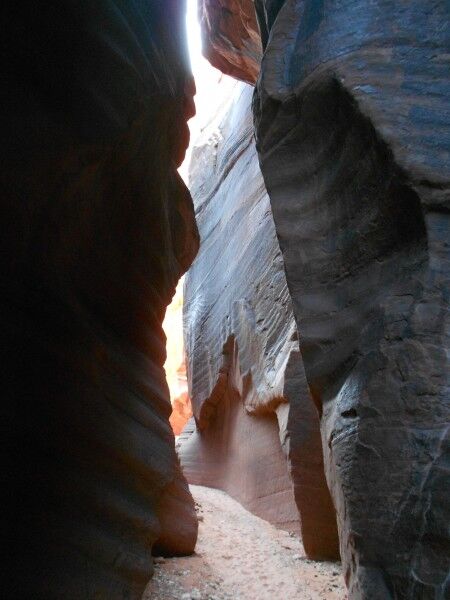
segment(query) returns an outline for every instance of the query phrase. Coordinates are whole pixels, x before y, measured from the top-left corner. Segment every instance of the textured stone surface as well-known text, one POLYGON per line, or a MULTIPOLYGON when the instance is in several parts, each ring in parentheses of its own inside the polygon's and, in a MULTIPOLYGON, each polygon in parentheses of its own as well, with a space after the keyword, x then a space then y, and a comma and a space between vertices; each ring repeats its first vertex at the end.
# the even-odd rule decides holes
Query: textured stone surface
POLYGON ((180 445, 179 450, 182 468, 190 484, 202 485, 224 490, 236 499, 246 508, 254 514, 287 531, 300 532, 299 514, 296 505, 285 457, 281 449, 277 419, 275 413, 269 413, 255 417, 246 413, 239 395, 233 389, 227 389, 209 426, 202 432, 197 431, 192 418, 187 427, 193 433, 180 445))
POLYGON ((182 466, 189 482, 223 488, 260 516, 298 528, 298 517, 286 461, 282 452, 274 409, 280 401, 283 387, 283 367, 289 355, 294 324, 272 220, 252 138, 251 87, 237 84, 231 97, 205 131, 192 155, 190 182, 202 244, 197 259, 186 276, 184 295, 184 322, 189 390, 195 417, 199 428, 179 450, 182 466), (249 416, 244 408, 261 414, 249 416))
POLYGON ((449 364, 448 359, 450 120, 449 108, 449 7, 447 2, 394 1, 289 0, 257 2, 263 30, 269 31, 254 107, 260 162, 270 199, 299 331, 301 351, 309 386, 322 413, 321 423, 327 475, 338 514, 341 550, 351 599, 442 599, 449 596, 450 545, 449 522, 449 364))
POLYGON ((325 479, 322 447, 318 412, 309 392, 303 365, 299 351, 296 349, 291 352, 286 368, 283 396, 288 403, 279 404, 277 414, 284 453, 288 458, 295 498, 301 518, 301 528, 303 544, 307 555, 315 559, 337 559, 339 555, 339 544, 335 511, 325 479))
POLYGON ((180 435, 188 421, 192 416, 192 408, 189 396, 187 392, 183 392, 178 396, 171 400, 172 408, 172 412, 169 419, 172 428, 175 435, 180 435))
POLYGON ((238 348, 240 371, 245 378, 245 405, 252 410, 263 410, 282 394, 284 366, 290 353, 295 327, 280 254, 269 206, 254 146, 252 117, 250 108, 252 87, 237 83, 228 102, 224 103, 193 149, 190 176, 190 183, 201 240, 201 247, 197 258, 186 276, 184 294, 184 322, 188 380, 194 414, 202 430, 208 421, 208 408, 213 402, 211 396, 218 383, 224 348, 230 336, 234 336, 238 348))
POLYGON ((202 35, 202 52, 212 65, 224 73, 247 83, 254 84, 258 75, 261 56, 261 42, 253 0, 198 0, 198 12, 202 35))
POLYGON ((185 329, 190 391, 197 428, 193 420, 180 439, 179 450, 182 466, 189 482, 222 488, 238 499, 250 510, 278 525, 293 530, 300 527, 289 473, 293 476, 296 500, 300 505, 305 494, 314 495, 316 500, 300 519, 306 552, 311 556, 337 556, 335 516, 325 484, 317 413, 301 375, 301 362, 293 316, 268 199, 262 180, 254 145, 250 106, 252 91, 248 85, 236 85, 232 99, 209 125, 193 152, 190 180, 202 243, 198 256, 186 277, 185 292, 185 329), (291 417, 303 402, 316 418, 306 436, 305 423, 291 417), (292 380, 285 379, 288 365, 292 380))
POLYGON ((2 423, 2 499, 3 539, 7 549, 3 587, 5 597, 38 599, 139 598, 151 571, 153 543, 159 552, 178 553, 193 551, 197 527, 193 502, 178 466, 169 420, 170 406, 163 368, 165 349, 161 322, 180 275, 190 264, 199 245, 190 196, 176 172, 188 142, 187 118, 193 114, 193 87, 185 60, 183 2, 147 3, 106 0, 98 2, 64 2, 30 5, 9 1, 4 18, 5 67, 3 84, 1 201, 3 232, 1 241, 2 423))
POLYGON ((166 347, 167 357, 164 364, 164 368, 169 389, 172 408, 172 412, 169 420, 173 431, 175 435, 179 435, 189 419, 192 415, 192 409, 188 391, 185 358, 183 335, 183 292, 184 278, 181 278, 177 286, 175 295, 167 309, 163 323, 163 329, 166 336, 166 347))

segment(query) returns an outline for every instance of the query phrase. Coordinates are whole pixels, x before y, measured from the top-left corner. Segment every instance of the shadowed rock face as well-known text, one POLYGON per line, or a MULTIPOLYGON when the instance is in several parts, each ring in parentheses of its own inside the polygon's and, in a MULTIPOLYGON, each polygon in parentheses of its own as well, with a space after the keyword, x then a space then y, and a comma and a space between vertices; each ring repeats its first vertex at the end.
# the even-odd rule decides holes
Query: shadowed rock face
POLYGON ((310 394, 299 349, 291 351, 284 375, 285 380, 283 395, 288 404, 280 404, 277 410, 281 439, 284 452, 288 459, 291 477, 294 487, 295 500, 301 517, 301 529, 303 545, 308 556, 317 560, 328 559, 335 560, 339 558, 339 544, 335 512, 325 478, 323 456, 320 432, 319 416, 310 394))
POLYGON ((198 14, 201 25, 203 53, 212 65, 224 73, 243 81, 254 85, 258 75, 261 56, 261 38, 259 33, 253 0, 198 0, 198 14))
POLYGON ((322 414, 321 424, 327 476, 338 515, 341 551, 351 598, 368 600, 442 598, 449 595, 450 542, 448 425, 450 421, 448 344, 449 248, 450 117, 448 110, 448 4, 444 2, 296 1, 256 2, 262 30, 270 31, 254 104, 258 148, 261 167, 270 199, 299 331, 301 351, 309 386, 322 414))
POLYGON ((190 195, 176 172, 188 144, 187 118, 193 115, 193 85, 184 53, 184 2, 147 3, 106 0, 99 2, 62 2, 31 6, 8 2, 3 38, 7 47, 2 126, 3 141, 2 186, 1 300, 3 425, 2 444, 4 482, 2 514, 8 555, 6 597, 47 599, 139 598, 152 569, 152 546, 165 553, 188 553, 195 547, 197 524, 193 503, 176 458, 173 435, 168 420, 171 409, 164 375, 165 343, 161 322, 180 275, 188 268, 199 246, 190 195))
POLYGON ((279 526, 292 530, 299 530, 298 504, 304 545, 308 555, 316 557, 334 557, 338 554, 335 515, 325 483, 317 412, 307 389, 298 348, 296 329, 268 199, 263 183, 254 146, 252 117, 250 108, 252 89, 245 85, 237 85, 231 100, 211 123, 193 152, 190 179, 202 244, 199 253, 186 278, 185 287, 184 322, 188 377, 195 420, 181 438, 179 449, 182 467, 190 483, 219 487, 227 491, 253 512, 279 526), (298 409, 305 408, 303 421, 298 419, 298 409), (315 499, 307 507, 306 497, 315 499))

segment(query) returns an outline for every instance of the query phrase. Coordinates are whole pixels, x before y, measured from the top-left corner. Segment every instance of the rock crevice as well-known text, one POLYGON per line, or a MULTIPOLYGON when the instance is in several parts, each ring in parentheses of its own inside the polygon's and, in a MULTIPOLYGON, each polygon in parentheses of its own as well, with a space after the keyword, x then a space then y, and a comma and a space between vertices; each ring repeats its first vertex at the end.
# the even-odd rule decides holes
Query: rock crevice
POLYGON ((193 151, 190 178, 196 214, 202 242, 199 253, 186 278, 185 287, 184 322, 189 390, 195 416, 181 436, 178 449, 183 470, 190 483, 219 487, 232 495, 251 511, 279 526, 294 531, 301 531, 306 552, 314 558, 337 557, 338 551, 334 509, 325 482, 317 412, 308 391, 302 369, 295 324, 271 212, 258 164, 251 123, 251 88, 244 84, 235 86, 232 97, 205 131, 193 151), (303 424, 293 417, 302 405, 305 409, 303 424), (308 509, 306 498, 309 494, 315 501, 308 509))

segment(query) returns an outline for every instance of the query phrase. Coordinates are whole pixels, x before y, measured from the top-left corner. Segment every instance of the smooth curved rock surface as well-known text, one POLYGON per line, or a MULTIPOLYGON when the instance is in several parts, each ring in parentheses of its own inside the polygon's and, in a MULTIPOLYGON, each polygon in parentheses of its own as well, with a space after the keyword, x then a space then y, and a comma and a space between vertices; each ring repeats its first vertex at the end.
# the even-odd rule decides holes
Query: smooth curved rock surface
POLYGON ((253 0, 198 0, 198 13, 202 36, 202 52, 212 65, 224 73, 242 81, 254 85, 258 75, 262 51, 260 37, 253 0))
POLYGON ((5 597, 74 600, 139 598, 152 570, 152 546, 165 553, 191 553, 196 542, 197 524, 192 498, 179 468, 169 421, 170 405, 164 373, 165 338, 160 325, 180 275, 190 266, 199 244, 190 195, 176 171, 189 141, 186 121, 193 113, 193 86, 184 45, 184 2, 157 3, 104 0, 97 2, 64 2, 29 5, 9 1, 4 8, 4 101, 0 124, 3 136, 2 184, 1 299, 3 425, 2 450, 4 481, 2 485, 2 517, 7 558, 3 586, 5 597))
POLYGON ((314 0, 261 1, 257 2, 262 29, 269 31, 254 106, 258 151, 283 256, 295 317, 301 334, 300 346, 309 387, 322 413, 321 423, 327 476, 337 510, 341 550, 351 599, 445 599, 450 592, 449 431, 450 416, 448 347, 450 126, 448 53, 449 49, 449 6, 445 1, 421 2, 314 0))
POLYGON ((197 429, 193 417, 186 427, 187 431, 183 432, 178 447, 182 469, 190 484, 207 486, 224 490, 236 499, 248 510, 284 530, 300 533, 300 522, 287 463, 280 442, 278 422, 275 412, 269 412, 255 416, 246 412, 239 394, 232 386, 227 386, 222 398, 217 405, 214 416, 205 430, 201 431, 197 429))
POLYGON ((279 405, 277 411, 281 439, 284 452, 288 459, 291 477, 294 487, 294 495, 301 518, 301 529, 303 545, 308 556, 317 560, 336 560, 339 556, 339 543, 335 511, 325 479, 323 455, 318 411, 312 400, 307 383, 303 363, 299 352, 296 348, 290 355, 285 370, 283 396, 287 402, 279 405))
POLYGON ((193 149, 189 178, 201 240, 199 253, 185 279, 184 298, 184 325, 189 391, 195 416, 201 430, 207 425, 211 399, 223 361, 223 350, 230 336, 234 336, 238 347, 240 371, 246 379, 245 404, 250 411, 263 410, 282 395, 284 366, 288 359, 295 327, 289 296, 284 277, 283 266, 268 202, 255 151, 251 108, 252 87, 237 83, 229 102, 222 107, 193 149))
POLYGON ((184 296, 184 322, 189 390, 197 426, 182 434, 178 445, 182 468, 189 482, 224 489, 253 512, 279 526, 292 530, 299 530, 299 515, 295 502, 304 507, 305 494, 317 499, 300 517, 304 545, 308 555, 322 558, 337 555, 337 536, 334 511, 324 477, 318 418, 305 383, 298 374, 302 370, 293 315, 268 199, 263 183, 255 150, 250 106, 252 90, 248 85, 238 84, 230 101, 204 131, 203 136, 193 151, 190 180, 202 243, 199 253, 186 278, 184 296), (306 423, 291 418, 302 402, 315 417, 308 433, 306 423), (288 363, 291 377, 287 382, 288 363))

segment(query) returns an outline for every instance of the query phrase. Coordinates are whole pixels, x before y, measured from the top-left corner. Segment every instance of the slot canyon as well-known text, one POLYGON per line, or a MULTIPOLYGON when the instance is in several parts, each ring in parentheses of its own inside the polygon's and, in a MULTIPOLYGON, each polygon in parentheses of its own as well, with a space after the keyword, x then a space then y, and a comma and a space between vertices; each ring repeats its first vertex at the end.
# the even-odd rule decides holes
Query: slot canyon
POLYGON ((4 550, 3 597, 9 600, 173 600, 252 599, 447 600, 450 596, 450 318, 450 4, 445 0, 189 0, 189 10, 197 13, 203 54, 215 76, 202 83, 189 56, 185 0, 62 0, 31 4, 7 0, 3 12, 3 106, 1 296, 3 428, 2 511, 4 550), (179 565, 180 579, 197 563, 198 585, 205 584, 214 567, 247 592, 160 590, 162 572, 175 579, 167 564, 179 565), (269 579, 278 576, 275 591, 252 591, 250 583, 269 579), (166 347, 163 319, 180 332, 166 347), (314 577, 331 582, 319 594, 314 577))

